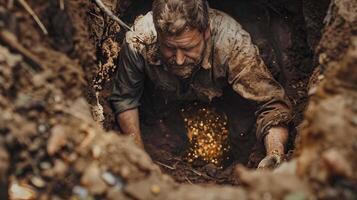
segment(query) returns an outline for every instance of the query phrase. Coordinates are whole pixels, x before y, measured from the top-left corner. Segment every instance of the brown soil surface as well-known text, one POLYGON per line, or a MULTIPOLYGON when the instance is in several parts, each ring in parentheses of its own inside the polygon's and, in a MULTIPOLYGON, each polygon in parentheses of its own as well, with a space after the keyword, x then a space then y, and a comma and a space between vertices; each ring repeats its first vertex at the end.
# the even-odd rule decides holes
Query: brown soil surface
MULTIPOLYGON (((56 0, 26 1, 38 16, 48 31, 47 36, 24 7, 23 0, 0 2, 0 199, 224 199, 355 199, 357 190, 356 157, 356 94, 356 55, 357 43, 356 39, 357 3, 347 0, 337 0, 330 6, 322 36, 315 53, 314 49, 320 37, 317 30, 322 27, 321 15, 312 15, 314 8, 328 9, 326 1, 312 5, 302 1, 273 1, 263 0, 255 2, 243 1, 236 3, 229 1, 211 1, 211 6, 224 10, 239 20, 251 33, 272 73, 284 86, 293 102, 296 114, 292 128, 300 124, 307 100, 307 87, 309 78, 317 61, 319 66, 309 85, 311 98, 298 137, 298 146, 293 159, 274 171, 250 171, 242 166, 235 168, 236 160, 230 160, 224 168, 220 169, 211 164, 194 163, 189 165, 183 155, 188 144, 185 130, 181 117, 167 117, 163 122, 152 125, 142 125, 146 152, 135 146, 132 140, 118 133, 107 98, 110 93, 112 75, 115 70, 115 60, 119 52, 124 31, 92 2, 84 0, 76 1, 56 0), (269 30, 266 35, 260 35, 269 23, 269 30), (100 114, 103 107, 105 121, 99 122, 103 118, 100 114)), ((150 7, 150 1, 138 1, 139 7, 133 2, 125 0, 104 0, 106 5, 130 23, 134 17, 147 11, 150 7)), ((294 141, 290 141, 290 149, 294 147, 294 141)))

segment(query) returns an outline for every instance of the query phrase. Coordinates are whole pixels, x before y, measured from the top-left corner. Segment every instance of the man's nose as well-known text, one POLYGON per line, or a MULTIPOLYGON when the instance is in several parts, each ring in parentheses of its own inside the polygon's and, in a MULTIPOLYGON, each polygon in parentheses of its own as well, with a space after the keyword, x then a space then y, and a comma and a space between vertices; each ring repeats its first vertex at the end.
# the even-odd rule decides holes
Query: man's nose
POLYGON ((176 52, 176 64, 179 65, 183 65, 185 61, 185 56, 183 52, 181 52, 183 51, 178 49, 176 52))

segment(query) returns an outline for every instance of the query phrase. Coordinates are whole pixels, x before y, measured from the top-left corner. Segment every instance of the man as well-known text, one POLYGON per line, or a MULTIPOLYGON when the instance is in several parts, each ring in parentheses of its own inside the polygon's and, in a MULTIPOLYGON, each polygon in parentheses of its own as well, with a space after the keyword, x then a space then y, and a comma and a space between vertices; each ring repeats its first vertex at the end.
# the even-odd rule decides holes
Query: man
POLYGON ((210 102, 222 96, 227 87, 234 92, 234 95, 257 105, 255 116, 257 140, 265 145, 266 157, 259 163, 260 168, 275 166, 281 162, 288 136, 287 124, 291 119, 291 107, 283 89, 273 78, 260 57, 257 49, 252 43, 249 35, 236 21, 226 14, 208 7, 208 3, 204 0, 154 0, 152 12, 136 20, 132 31, 128 32, 122 46, 112 94, 110 98, 118 123, 123 133, 133 136, 138 144, 142 145, 139 123, 139 114, 138 109, 145 85, 145 91, 148 81, 153 87, 153 92, 149 92, 153 101, 163 98, 166 105, 171 102, 184 101, 189 102, 194 100, 210 102))

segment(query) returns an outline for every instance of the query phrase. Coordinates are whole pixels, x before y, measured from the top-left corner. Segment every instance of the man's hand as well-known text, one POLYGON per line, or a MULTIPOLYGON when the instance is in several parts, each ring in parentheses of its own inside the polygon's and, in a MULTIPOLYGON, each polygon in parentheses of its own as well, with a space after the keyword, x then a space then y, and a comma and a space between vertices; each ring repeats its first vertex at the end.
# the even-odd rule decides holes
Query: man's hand
POLYGON ((141 137, 140 127, 139 122, 139 118, 138 109, 136 108, 134 109, 128 110, 118 114, 117 119, 119 125, 122 131, 125 135, 128 135, 134 138, 135 143, 141 147, 141 148, 145 148, 144 147, 141 137))
POLYGON ((259 163, 258 168, 261 169, 270 169, 275 168, 280 165, 283 159, 284 154, 285 150, 285 146, 287 142, 288 138, 288 130, 284 127, 272 127, 264 139, 265 147, 267 154, 265 158, 259 163))
POLYGON ((268 155, 262 160, 260 162, 258 166, 258 169, 273 169, 279 166, 281 163, 283 159, 281 155, 275 154, 271 154, 273 155, 268 155))

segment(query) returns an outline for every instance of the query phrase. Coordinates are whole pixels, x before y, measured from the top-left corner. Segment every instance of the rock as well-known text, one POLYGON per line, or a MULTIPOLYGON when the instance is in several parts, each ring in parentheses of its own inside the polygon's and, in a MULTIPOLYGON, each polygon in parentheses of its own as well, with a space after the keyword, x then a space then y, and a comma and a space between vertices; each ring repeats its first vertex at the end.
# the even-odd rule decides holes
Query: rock
POLYGON ((80 186, 74 186, 72 192, 76 195, 81 199, 86 199, 88 196, 88 190, 80 186))
POLYGON ((30 179, 30 180, 32 184, 38 188, 42 188, 44 187, 46 183, 45 182, 42 178, 35 176, 30 179))
POLYGON ((44 170, 47 170, 51 168, 51 164, 48 162, 41 162, 40 164, 40 168, 44 170))
POLYGON ((101 176, 102 178, 108 185, 113 186, 116 184, 117 180, 117 178, 111 173, 109 172, 105 172, 101 174, 103 175, 101 176))
POLYGON ((32 200, 36 199, 37 195, 36 191, 30 186, 26 184, 20 184, 16 182, 15 182, 11 184, 9 188, 9 199, 12 200, 32 200))
POLYGON ((161 190, 160 186, 155 184, 151 186, 150 191, 155 195, 159 194, 161 190))
POLYGON ((94 145, 92 148, 92 156, 96 159, 98 159, 100 156, 102 152, 101 146, 100 148, 98 145, 94 145))

